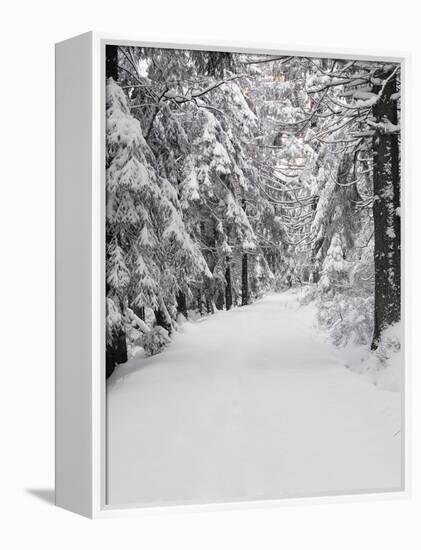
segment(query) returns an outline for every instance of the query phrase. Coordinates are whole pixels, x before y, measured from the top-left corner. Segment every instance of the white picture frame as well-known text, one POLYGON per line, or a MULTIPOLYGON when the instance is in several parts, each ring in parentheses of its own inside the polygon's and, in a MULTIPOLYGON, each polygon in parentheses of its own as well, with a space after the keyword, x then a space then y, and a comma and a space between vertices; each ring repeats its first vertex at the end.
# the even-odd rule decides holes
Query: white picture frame
POLYGON ((405 330, 403 346, 405 361, 404 394, 403 404, 404 432, 402 452, 403 478, 401 491, 351 495, 341 495, 230 503, 200 504, 177 507, 178 510, 235 508, 323 502, 359 501, 388 498, 408 498, 410 491, 410 389, 409 324, 411 318, 407 275, 409 259, 405 255, 408 244, 410 189, 408 157, 408 126, 410 107, 408 92, 410 57, 407 53, 364 52, 353 50, 314 51, 287 45, 241 44, 225 42, 198 44, 151 42, 94 32, 90 32, 56 44, 56 368, 56 505, 90 518, 104 518, 118 515, 151 512, 153 508, 120 508, 107 504, 106 477, 105 334, 105 260, 104 256, 105 230, 105 164, 105 45, 110 44, 272 54, 289 54, 316 57, 331 56, 350 59, 380 60, 402 63, 402 149, 403 263, 403 314, 405 330))

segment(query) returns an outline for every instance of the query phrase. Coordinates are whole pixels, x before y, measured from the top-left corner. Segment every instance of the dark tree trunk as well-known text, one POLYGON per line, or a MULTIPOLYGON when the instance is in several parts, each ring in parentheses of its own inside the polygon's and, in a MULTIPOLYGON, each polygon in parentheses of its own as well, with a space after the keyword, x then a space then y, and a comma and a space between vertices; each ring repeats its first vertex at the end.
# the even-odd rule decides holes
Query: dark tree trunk
POLYGON ((242 257, 242 306, 247 305, 248 303, 249 294, 248 283, 248 257, 246 253, 244 253, 242 257))
POLYGON ((116 363, 115 362, 111 352, 108 350, 108 346, 107 345, 106 356, 106 379, 108 379, 111 375, 114 372, 116 363))
POLYGON ((110 340, 107 344, 106 351, 106 379, 110 376, 114 370, 116 365, 126 362, 128 360, 127 351, 126 336, 125 332, 122 327, 113 331, 110 340))
POLYGON ((143 321, 145 321, 145 309, 143 306, 139 306, 134 303, 134 301, 132 293, 130 293, 129 296, 129 306, 131 310, 132 308, 133 313, 143 321))
POLYGON ((136 316, 140 318, 144 323, 145 321, 145 308, 142 306, 132 306, 132 309, 136 316))
POLYGON ((177 312, 182 314, 187 320, 188 317, 187 306, 186 297, 184 293, 183 292, 179 292, 176 297, 177 303, 177 312))
MULTIPOLYGON (((128 359, 127 352, 126 334, 123 322, 111 328, 110 334, 107 334, 106 355, 106 379, 110 376, 114 370, 117 364, 125 363, 128 359)), ((124 311, 124 305, 121 299, 118 304, 120 312, 124 311)))
POLYGON ((197 303, 198 311, 201 316, 203 315, 202 297, 202 294, 200 289, 198 289, 197 294, 197 303))
POLYGON ((118 46, 110 45, 106 45, 106 78, 112 77, 114 81, 118 82, 118 46))
MULTIPOLYGON (((106 354, 106 378, 108 378, 113 372, 116 365, 126 362, 128 360, 127 351, 126 334, 123 322, 121 324, 115 326, 111 329, 111 333, 107 335, 106 354)), ((124 304, 122 300, 118 300, 118 306, 119 310, 123 315, 124 308, 124 304)), ((114 303, 116 299, 114 296, 114 303)))
POLYGON ((156 322, 157 325, 162 327, 166 330, 167 330, 170 335, 172 331, 172 327, 168 321, 166 316, 161 309, 156 309, 154 311, 156 322))
MULTIPOLYGON (((242 306, 247 305, 249 296, 248 281, 248 257, 246 253, 243 253, 242 260, 242 306)), ((242 208, 246 214, 247 206, 246 199, 244 197, 242 200, 242 208)))
POLYGON ((225 281, 226 281, 225 288, 225 299, 226 309, 227 311, 231 309, 232 305, 232 294, 231 273, 229 261, 229 257, 227 257, 226 260, 225 281))
MULTIPOLYGON (((400 188, 399 139, 397 133, 387 133, 380 127, 373 138, 373 176, 374 198, 373 208, 374 228, 375 311, 373 339, 371 349, 377 349, 383 330, 392 324, 400 320, 401 300, 400 279, 401 274, 400 263, 401 259, 400 246, 401 231, 400 226, 400 188)), ((396 75, 389 79, 384 88, 381 98, 373 108, 373 113, 376 123, 389 122, 396 125, 398 121, 397 105, 391 96, 397 92, 396 75)), ((392 68, 377 75, 382 80, 391 75, 392 68)), ((373 93, 379 93, 381 89, 380 85, 373 87, 373 93)))
POLYGON ((215 293, 215 282, 211 279, 207 279, 204 284, 203 288, 204 294, 204 298, 206 309, 207 314, 212 314, 214 313, 214 309, 213 300, 215 293))

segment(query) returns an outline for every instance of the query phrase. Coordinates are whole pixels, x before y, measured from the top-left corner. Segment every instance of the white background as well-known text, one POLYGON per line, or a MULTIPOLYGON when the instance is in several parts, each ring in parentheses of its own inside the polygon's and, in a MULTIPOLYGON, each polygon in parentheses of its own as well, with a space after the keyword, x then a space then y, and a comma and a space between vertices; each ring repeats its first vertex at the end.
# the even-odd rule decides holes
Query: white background
MULTIPOLYGON (((250 45, 261 42, 290 47, 333 48, 357 48, 363 50, 410 51, 413 56, 412 98, 410 143, 414 165, 411 170, 411 202, 414 212, 413 219, 412 278, 416 282, 419 263, 419 216, 414 208, 420 204, 418 159, 421 149, 418 133, 420 90, 420 29, 414 1, 355 0, 351 2, 336 0, 260 1, 251 3, 225 0, 200 1, 176 0, 143 1, 113 0, 32 1, 3 3, 1 20, 0 101, 1 177, 1 239, 0 302, 1 306, 0 453, 0 543, 3 548, 83 549, 87 548, 228 549, 270 548, 326 550, 420 549, 421 489, 418 464, 421 464, 419 423, 415 420, 421 417, 418 354, 413 352, 413 495, 411 500, 396 501, 288 506, 241 510, 166 514, 92 522, 55 508, 47 501, 52 498, 53 476, 53 387, 54 220, 53 216, 54 78, 54 42, 90 30, 100 30, 139 38, 180 41, 235 40, 250 45)), ((414 286, 411 295, 414 343, 419 332, 419 290, 414 286)))

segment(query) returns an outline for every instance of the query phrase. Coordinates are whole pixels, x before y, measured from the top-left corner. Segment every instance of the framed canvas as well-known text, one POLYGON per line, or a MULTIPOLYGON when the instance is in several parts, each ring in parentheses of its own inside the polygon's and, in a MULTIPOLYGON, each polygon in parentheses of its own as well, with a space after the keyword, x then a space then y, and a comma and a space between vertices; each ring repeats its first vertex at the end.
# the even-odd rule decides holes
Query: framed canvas
POLYGON ((407 293, 404 281, 408 191, 406 122, 408 118, 407 85, 409 56, 368 52, 326 51, 244 44, 167 44, 89 33, 56 44, 56 505, 92 518, 173 506, 238 506, 301 501, 403 497, 408 494, 408 420, 407 293))

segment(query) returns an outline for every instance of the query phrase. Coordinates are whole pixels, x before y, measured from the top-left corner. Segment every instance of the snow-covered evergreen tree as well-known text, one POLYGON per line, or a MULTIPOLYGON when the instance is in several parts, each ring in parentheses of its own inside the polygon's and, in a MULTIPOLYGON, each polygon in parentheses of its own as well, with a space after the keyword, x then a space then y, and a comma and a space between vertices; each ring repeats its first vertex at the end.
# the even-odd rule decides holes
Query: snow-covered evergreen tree
MULTIPOLYGON (((399 87, 399 66, 392 64, 271 56, 149 48, 118 47, 118 55, 107 56, 107 276, 108 321, 107 338, 111 363, 121 362, 127 356, 126 343, 132 346, 133 325, 143 335, 158 325, 170 336, 176 328, 179 313, 186 317, 193 311, 203 314, 247 304, 268 291, 308 285, 319 299, 320 321, 330 328, 336 344, 353 337, 375 348, 384 328, 400 319, 399 87), (380 149, 385 153, 382 163, 377 162, 380 149)), ((159 329, 144 339, 153 354, 169 342, 159 329)))

